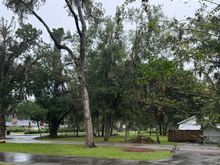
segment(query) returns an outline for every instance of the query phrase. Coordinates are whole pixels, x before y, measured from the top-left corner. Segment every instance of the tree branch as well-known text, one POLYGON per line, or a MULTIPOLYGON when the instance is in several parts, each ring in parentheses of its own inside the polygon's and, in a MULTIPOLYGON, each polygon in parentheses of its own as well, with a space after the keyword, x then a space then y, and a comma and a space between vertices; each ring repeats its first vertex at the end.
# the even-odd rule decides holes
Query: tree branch
POLYGON ((69 114, 71 110, 66 111, 59 119, 58 122, 59 123, 63 120, 66 115, 68 115, 68 112, 69 114))
POLYGON ((70 11, 74 18, 77 30, 79 35, 81 36, 82 34, 81 30, 79 26, 78 16, 77 15, 73 9, 70 2, 68 1, 70 0, 65 0, 66 3, 68 8, 69 8, 70 11))
POLYGON ((183 28, 183 30, 190 31, 198 32, 204 34, 208 35, 206 34, 208 33, 208 34, 213 36, 216 37, 220 37, 218 35, 211 33, 209 33, 207 31, 203 30, 193 29, 187 28, 183 28))
POLYGON ((27 5, 22 1, 20 2, 26 7, 27 7, 30 12, 41 22, 46 29, 50 36, 54 42, 57 48, 59 49, 63 49, 67 51, 71 56, 73 59, 76 66, 78 66, 78 60, 76 56, 75 56, 73 52, 68 46, 60 44, 57 40, 48 26, 44 20, 33 10, 27 5))
POLYGON ((214 4, 218 6, 220 5, 220 3, 217 3, 211 0, 201 0, 212 4, 214 4))
POLYGON ((75 0, 75 1, 77 8, 79 16, 80 21, 82 28, 80 38, 80 65, 81 69, 84 68, 85 50, 85 43, 86 29, 87 31, 85 19, 83 15, 82 9, 83 7, 80 0, 75 0))
POLYGON ((82 12, 82 8, 80 4, 79 0, 76 0, 77 4, 77 7, 80 20, 82 27, 82 35, 85 34, 86 30, 86 26, 85 19, 82 12))

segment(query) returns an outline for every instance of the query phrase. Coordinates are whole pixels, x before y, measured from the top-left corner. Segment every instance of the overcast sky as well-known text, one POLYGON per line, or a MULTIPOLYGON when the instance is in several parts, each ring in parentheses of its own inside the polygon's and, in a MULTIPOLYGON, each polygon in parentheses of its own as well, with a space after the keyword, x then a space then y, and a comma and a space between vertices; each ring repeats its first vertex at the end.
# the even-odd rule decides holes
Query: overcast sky
MULTIPOLYGON (((52 0, 47 0, 47 3, 38 11, 39 15, 41 15, 51 28, 63 27, 70 30, 74 28, 74 25, 72 20, 71 17, 67 18, 67 14, 63 9, 64 1, 52 0)), ((198 4, 197 0, 191 0, 189 3, 185 4, 185 0, 172 0, 174 1, 168 0, 148 0, 153 4, 161 4, 163 7, 164 14, 171 18, 175 17, 180 20, 185 18, 186 17, 191 16, 194 14, 195 10, 199 8, 199 4, 198 4)), ((102 2, 106 12, 106 15, 114 15, 115 13, 116 6, 120 5, 122 4, 124 0, 95 0, 98 2, 102 2)), ((13 13, 6 9, 4 5, 0 4, 0 17, 3 17, 9 20, 10 20, 11 17, 13 13)), ((42 29, 43 30, 44 29, 38 22, 35 18, 31 17, 30 16, 29 21, 31 23, 38 28, 42 29)), ((137 3, 136 5, 140 4, 141 3, 137 3)))

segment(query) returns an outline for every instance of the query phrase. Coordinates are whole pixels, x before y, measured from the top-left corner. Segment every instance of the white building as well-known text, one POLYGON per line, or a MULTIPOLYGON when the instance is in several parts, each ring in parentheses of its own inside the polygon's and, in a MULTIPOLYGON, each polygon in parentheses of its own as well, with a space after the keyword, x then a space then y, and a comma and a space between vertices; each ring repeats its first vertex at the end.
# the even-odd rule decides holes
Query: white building
POLYGON ((33 129, 37 128, 37 126, 36 122, 34 122, 30 120, 19 120, 16 118, 11 118, 13 119, 9 122, 6 122, 6 127, 14 127, 12 126, 19 127, 24 127, 35 128, 33 129))
POLYGON ((203 132, 203 137, 204 143, 220 143, 220 124, 213 125, 209 125, 202 129, 202 127, 201 125, 197 123, 196 116, 192 116, 192 117, 186 119, 178 123, 178 130, 202 130, 203 132))
POLYGON ((197 125, 196 116, 192 116, 192 117, 186 119, 176 124, 178 124, 178 130, 201 130, 201 126, 202 125, 198 124, 197 125))

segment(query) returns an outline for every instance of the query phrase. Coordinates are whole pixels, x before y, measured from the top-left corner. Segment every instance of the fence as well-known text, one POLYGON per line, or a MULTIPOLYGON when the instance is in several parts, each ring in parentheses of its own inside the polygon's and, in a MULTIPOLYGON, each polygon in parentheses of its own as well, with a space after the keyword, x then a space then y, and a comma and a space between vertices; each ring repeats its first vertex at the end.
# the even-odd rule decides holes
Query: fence
POLYGON ((200 130, 169 130, 168 133, 168 141, 171 142, 200 142, 202 139, 202 131, 200 130))

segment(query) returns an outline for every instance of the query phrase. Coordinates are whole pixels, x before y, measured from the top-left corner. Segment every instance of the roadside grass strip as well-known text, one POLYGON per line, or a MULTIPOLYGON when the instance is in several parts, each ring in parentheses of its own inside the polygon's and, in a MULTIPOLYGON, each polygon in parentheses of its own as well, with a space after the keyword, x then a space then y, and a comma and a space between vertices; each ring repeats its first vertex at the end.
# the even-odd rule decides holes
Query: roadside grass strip
POLYGON ((160 150, 152 150, 141 152, 128 152, 125 148, 121 147, 100 147, 102 146, 95 148, 87 148, 81 145, 75 145, 53 144, 27 144, 3 143, 5 144, 0 144, 0 152, 10 152, 27 153, 36 154, 49 155, 70 156, 88 157, 103 158, 112 158, 116 159, 133 160, 158 160, 170 157, 171 156, 170 151, 160 150))

